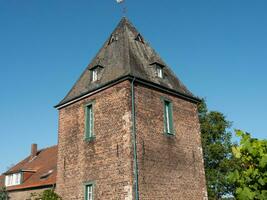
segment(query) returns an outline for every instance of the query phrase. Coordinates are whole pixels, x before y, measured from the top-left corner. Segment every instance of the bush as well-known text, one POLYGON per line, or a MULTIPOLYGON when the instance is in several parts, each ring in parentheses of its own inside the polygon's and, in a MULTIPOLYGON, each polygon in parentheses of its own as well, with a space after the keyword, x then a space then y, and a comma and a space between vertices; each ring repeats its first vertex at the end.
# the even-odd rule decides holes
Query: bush
POLYGON ((7 192, 5 187, 1 187, 3 188, 0 188, 0 200, 6 200, 10 197, 8 197, 8 192, 7 192))
POLYGON ((51 190, 45 190, 41 195, 41 199, 44 200, 62 200, 62 199, 57 193, 56 194, 54 190, 50 189, 51 190))

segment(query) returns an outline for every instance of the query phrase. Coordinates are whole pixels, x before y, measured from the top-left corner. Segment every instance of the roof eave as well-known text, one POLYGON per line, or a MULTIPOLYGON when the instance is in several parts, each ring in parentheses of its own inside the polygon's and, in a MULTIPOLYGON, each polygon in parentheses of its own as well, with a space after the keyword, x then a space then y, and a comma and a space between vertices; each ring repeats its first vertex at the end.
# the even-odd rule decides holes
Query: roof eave
POLYGON ((143 84, 160 90, 165 92, 170 93, 183 99, 197 104, 201 102, 201 99, 197 97, 191 96, 180 92, 163 86, 149 81, 143 79, 135 76, 130 75, 126 75, 118 78, 114 80, 99 86, 99 87, 96 88, 78 96, 67 101, 62 103, 60 103, 53 107, 59 110, 60 109, 76 102, 87 97, 99 92, 103 90, 119 83, 125 80, 131 80, 135 79, 135 81, 143 84))
POLYGON ((55 187, 56 183, 49 183, 41 185, 29 186, 23 187, 19 187, 15 188, 17 187, 15 186, 6 187, 7 191, 11 192, 12 191, 16 191, 27 190, 31 190, 45 188, 55 187))
POLYGON ((168 88, 158 84, 148 81, 144 79, 139 78, 135 77, 136 81, 145 85, 153 87, 153 88, 161 90, 179 97, 183 99, 197 104, 201 102, 201 99, 200 98, 189 95, 186 94, 173 89, 168 88))

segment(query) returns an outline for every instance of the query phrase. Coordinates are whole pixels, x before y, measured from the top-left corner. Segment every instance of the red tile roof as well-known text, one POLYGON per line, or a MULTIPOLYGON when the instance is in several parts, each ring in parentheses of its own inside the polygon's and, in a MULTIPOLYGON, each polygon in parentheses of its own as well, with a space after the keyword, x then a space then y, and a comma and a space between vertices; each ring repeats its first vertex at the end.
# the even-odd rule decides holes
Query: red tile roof
MULTIPOLYGON (((11 186, 7 187, 7 191, 16 190, 30 188, 47 186, 56 184, 57 164, 57 146, 53 146, 38 151, 37 156, 33 158, 29 156, 17 164, 6 172, 3 174, 10 174, 18 172, 23 172, 23 180, 22 184, 14 186, 11 186)), ((0 186, 4 184, 4 175, 0 176, 0 186)))
POLYGON ((5 182, 4 184, 5 176, 4 175, 0 175, 0 188, 4 186, 5 182))

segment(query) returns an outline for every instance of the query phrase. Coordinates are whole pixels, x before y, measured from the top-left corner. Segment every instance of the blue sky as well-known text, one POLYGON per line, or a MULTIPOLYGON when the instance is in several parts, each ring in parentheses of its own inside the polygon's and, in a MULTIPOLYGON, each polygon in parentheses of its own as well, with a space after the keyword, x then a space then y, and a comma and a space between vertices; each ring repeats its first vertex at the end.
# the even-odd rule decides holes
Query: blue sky
MULTIPOLYGON (((53 107, 63 98, 118 23, 122 15, 121 7, 111 0, 0 0, 0 88, 1 92, 0 105, 0 132, 1 136, 0 151, 0 172, 6 171, 7 167, 26 157, 30 152, 30 144, 36 142, 41 148, 56 144, 58 119, 57 112, 53 107)), ((171 0, 167 1, 137 0, 127 0, 128 17, 138 29, 193 93, 201 97, 206 97, 209 109, 223 112, 229 120, 233 122, 233 127, 250 132, 254 137, 267 138, 267 94, 266 90, 267 82, 266 76, 267 72, 267 0, 249 0, 171 0)))

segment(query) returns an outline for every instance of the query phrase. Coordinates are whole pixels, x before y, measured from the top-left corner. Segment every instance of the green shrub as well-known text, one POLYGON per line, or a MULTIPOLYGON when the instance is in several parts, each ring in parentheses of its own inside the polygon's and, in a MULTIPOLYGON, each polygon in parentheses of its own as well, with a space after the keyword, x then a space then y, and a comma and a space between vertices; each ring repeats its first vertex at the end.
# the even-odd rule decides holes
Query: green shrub
POLYGON ((10 197, 8 197, 8 193, 5 187, 1 187, 3 188, 0 188, 0 200, 6 200, 10 197))
POLYGON ((45 190, 41 195, 41 199, 44 200, 62 200, 62 199, 57 193, 56 194, 54 190, 50 189, 51 190, 45 190))

